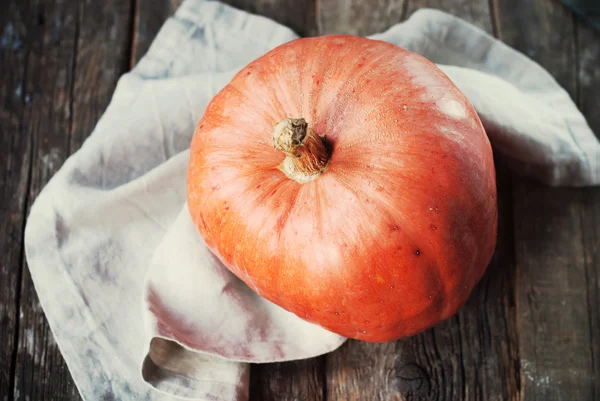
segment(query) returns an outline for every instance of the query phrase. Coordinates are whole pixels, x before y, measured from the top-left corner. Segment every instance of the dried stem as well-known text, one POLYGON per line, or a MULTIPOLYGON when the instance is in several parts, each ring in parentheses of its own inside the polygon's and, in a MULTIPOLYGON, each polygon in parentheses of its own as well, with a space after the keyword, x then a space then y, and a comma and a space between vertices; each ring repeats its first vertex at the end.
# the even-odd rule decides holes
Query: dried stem
POLYGON ((279 169, 286 174, 287 177, 301 183, 305 183, 315 179, 323 173, 327 168, 329 162, 330 156, 324 139, 320 137, 311 129, 303 118, 286 118, 274 126, 273 133, 273 144, 276 149, 286 154, 284 161, 279 165, 279 169))

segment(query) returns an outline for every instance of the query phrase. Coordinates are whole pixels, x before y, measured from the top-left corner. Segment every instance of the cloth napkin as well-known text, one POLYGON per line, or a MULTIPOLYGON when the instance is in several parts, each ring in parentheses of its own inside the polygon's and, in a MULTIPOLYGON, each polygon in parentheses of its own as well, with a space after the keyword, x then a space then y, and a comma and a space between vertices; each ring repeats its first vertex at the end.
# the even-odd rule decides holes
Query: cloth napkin
MULTIPOLYGON (((185 183, 189 144, 196 124, 211 98, 246 64, 271 49, 297 37, 291 30, 263 17, 252 15, 213 1, 187 0, 162 28, 147 54, 131 72, 121 77, 109 107, 82 148, 69 158, 40 194, 31 210, 25 233, 26 256, 38 295, 56 340, 84 400, 169 400, 176 399, 242 401, 248 398, 249 364, 306 358, 332 351, 346 339, 306 322, 259 297, 228 272, 207 249, 190 220, 185 203, 185 183)), ((555 186, 598 185, 600 145, 567 93, 538 65, 465 21, 435 10, 423 9, 374 38, 391 42, 421 54, 439 64, 475 106, 480 115, 496 152, 503 153, 516 171, 555 186)))

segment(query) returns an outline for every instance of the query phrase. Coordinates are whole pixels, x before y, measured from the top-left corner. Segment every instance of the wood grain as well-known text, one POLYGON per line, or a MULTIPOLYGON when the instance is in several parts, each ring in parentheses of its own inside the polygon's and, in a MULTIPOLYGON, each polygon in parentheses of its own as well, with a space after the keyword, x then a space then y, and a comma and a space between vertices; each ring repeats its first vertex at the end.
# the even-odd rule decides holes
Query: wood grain
POLYGON ((251 370, 250 401, 278 401, 285 400, 294 401, 298 400, 307 401, 325 401, 324 389, 325 373, 324 369, 323 358, 314 358, 312 359, 282 363, 259 365, 253 365, 251 370))
MULTIPOLYGON (((593 399, 597 400, 600 396, 600 190, 596 188, 582 190, 583 205, 581 217, 585 267, 587 286, 587 309, 589 316, 590 340, 590 352, 592 357, 593 367, 591 378, 593 388, 589 390, 593 399)), ((600 32, 583 23, 579 22, 576 27, 578 57, 578 95, 579 105, 593 131, 600 137, 600 69, 600 32)), ((600 159, 596 159, 592 163, 600 163, 600 159)))
POLYGON ((295 0, 222 0, 223 2, 239 9, 267 17, 288 27, 295 31, 300 36, 311 36, 318 34, 316 19, 316 4, 319 0, 305 0, 301 1, 295 0))
MULTIPOLYGON (((27 193, 25 207, 32 202, 32 195, 29 189, 34 181, 47 180, 64 157, 68 137, 63 133, 68 132, 68 116, 72 70, 73 52, 77 28, 75 24, 77 9, 74 3, 48 4, 34 1, 31 5, 21 4, 20 15, 26 18, 22 33, 24 50, 27 55, 27 64, 18 90, 26 111, 22 124, 17 135, 28 139, 30 154, 23 166, 29 169, 27 193), (38 153, 41 145, 49 151, 43 154, 38 153)), ((14 284, 19 296, 14 311, 19 314, 16 327, 13 360, 15 371, 8 391, 15 400, 41 398, 43 392, 31 391, 30 381, 41 381, 40 386, 50 383, 47 389, 51 399, 58 399, 59 392, 64 394, 64 400, 77 393, 58 350, 53 342, 40 307, 35 300, 31 313, 23 314, 24 310, 29 309, 30 294, 22 292, 21 282, 28 279, 28 270, 22 269, 22 278, 14 284)), ((22 268, 22 254, 18 260, 13 260, 10 267, 16 271, 22 268)))
POLYGON ((317 12, 317 21, 320 34, 334 34, 338 33, 351 34, 365 36, 380 32, 403 20, 406 14, 409 0, 374 0, 370 1, 358 0, 349 0, 345 1, 335 0, 320 0, 317 12))
MULTIPOLYGON (((591 385, 590 394, 593 400, 600 398, 600 189, 595 188, 582 189, 581 228, 583 240, 587 304, 590 334, 590 355, 592 360, 591 385)), ((579 107, 585 116, 596 137, 600 138, 600 96, 600 36, 599 32, 581 21, 576 20, 575 31, 577 55, 577 98, 579 107)), ((600 163, 600 157, 591 163, 600 163)))
MULTIPOLYGON (((422 334, 392 344, 369 344, 351 341, 338 351, 327 356, 327 400, 334 400, 500 400, 513 400, 518 398, 521 383, 518 362, 517 331, 514 287, 515 283, 511 178, 502 161, 498 160, 498 176, 500 221, 498 245, 494 258, 487 272, 463 309, 453 318, 422 334)), ((493 28, 487 1, 410 1, 406 5, 406 16, 416 9, 422 7, 436 7, 452 13, 468 20, 491 32, 493 28)), ((380 19, 369 25, 369 12, 361 15, 361 30, 368 32, 383 29, 380 19)), ((350 26, 344 28, 345 20, 325 21, 322 26, 333 26, 338 32, 351 31, 356 27, 350 26)), ((329 15, 336 19, 335 13, 321 14, 322 18, 329 15)))
POLYGON ((516 216, 515 239, 517 246, 518 280, 520 284, 518 293, 520 332, 520 352, 523 377, 523 399, 528 400, 595 400, 594 360, 598 355, 593 342, 597 335, 590 318, 598 304, 589 304, 595 293, 597 298, 597 289, 590 289, 587 277, 594 268, 592 260, 586 261, 587 246, 583 227, 593 230, 589 222, 584 221, 585 215, 593 216, 595 205, 586 204, 582 196, 586 191, 549 189, 536 183, 519 180, 515 188, 516 216))
MULTIPOLYGON (((520 351, 523 380, 522 394, 524 400, 596 400, 599 395, 598 389, 599 332, 598 321, 598 276, 597 239, 599 190, 595 188, 581 190, 569 189, 553 189, 520 178, 515 185, 515 238, 519 288, 517 294, 520 328, 520 351)), ((597 112, 588 108, 599 83, 598 67, 582 60, 598 52, 598 45, 589 42, 592 37, 590 33, 581 34, 581 40, 577 41, 578 23, 567 9, 555 0, 497 1, 498 31, 501 38, 543 65, 574 98, 581 97, 584 112, 595 121, 597 112), (513 12, 518 4, 520 13, 513 12)))
POLYGON ((0 280, 0 398, 12 396, 14 376, 14 368, 17 330, 19 321, 18 308, 20 297, 18 290, 21 277, 20 263, 23 250, 21 238, 23 234, 31 153, 28 116, 31 111, 29 84, 26 80, 31 45, 25 42, 33 35, 36 28, 29 11, 19 0, 14 0, 2 5, 6 12, 0 13, 0 110, 0 224, 1 228, 0 233, 0 280))
POLYGON ((576 19, 576 47, 578 51, 576 68, 578 87, 578 102, 580 109, 586 117, 588 123, 597 136, 600 136, 600 39, 600 32, 576 19))
MULTIPOLYGON (((590 354, 592 361, 591 384, 590 394, 593 400, 600 399, 600 189, 596 188, 582 189, 582 205, 580 218, 583 241, 587 304, 590 334, 590 354)), ((577 86, 578 104, 595 134, 600 138, 600 80, 600 32, 580 21, 576 21, 576 32, 575 30, 577 55, 577 86)), ((600 155, 598 159, 592 161, 592 163, 600 164, 600 155)))
MULTIPOLYGON (((31 7, 40 30, 32 35, 26 81, 30 83, 25 89, 30 97, 31 111, 28 117, 27 136, 32 140, 31 177, 28 193, 29 206, 47 182, 73 150, 77 149, 90 132, 109 101, 119 76, 128 64, 129 58, 128 52, 130 11, 128 3, 118 0, 98 2, 81 2, 74 0, 58 2, 41 1, 31 7)), ((14 389, 14 400, 80 400, 79 395, 46 321, 30 277, 29 270, 25 267, 21 284, 20 315, 14 389)))

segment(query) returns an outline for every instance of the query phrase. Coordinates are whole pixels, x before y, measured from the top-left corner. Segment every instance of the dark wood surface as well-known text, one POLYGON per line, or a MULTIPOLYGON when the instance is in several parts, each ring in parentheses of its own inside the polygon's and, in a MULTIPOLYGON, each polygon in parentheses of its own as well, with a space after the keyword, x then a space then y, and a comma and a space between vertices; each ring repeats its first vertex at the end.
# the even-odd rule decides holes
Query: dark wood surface
MULTIPOLYGON (((497 157, 500 212, 499 244, 491 266, 465 306, 455 317, 420 335, 390 344, 369 344, 351 341, 333 353, 306 361, 254 366, 251 373, 251 399, 256 401, 395 400, 502 400, 577 401, 600 400, 600 189, 552 189, 509 173, 501 158, 497 157)), ((86 138, 107 106, 119 76, 133 66, 144 54, 165 19, 175 10, 182 0, 6 0, 0 10, 0 223, 4 228, 0 233, 0 382, 0 400, 80 400, 78 394, 40 308, 23 255, 22 234, 29 207, 45 183, 86 138)), ((439 8, 466 19, 541 63, 574 98, 596 133, 600 133, 600 33, 581 23, 556 0, 230 0, 231 5, 270 17, 289 26, 302 35, 333 33, 373 34, 403 20, 420 7, 439 8)))

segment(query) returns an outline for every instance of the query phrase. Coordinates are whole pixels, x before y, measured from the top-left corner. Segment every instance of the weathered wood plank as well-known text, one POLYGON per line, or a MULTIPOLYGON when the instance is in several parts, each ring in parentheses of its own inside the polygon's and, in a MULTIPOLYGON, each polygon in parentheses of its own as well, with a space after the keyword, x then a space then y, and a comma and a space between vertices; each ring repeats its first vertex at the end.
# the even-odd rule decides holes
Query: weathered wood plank
MULTIPOLYGON (((584 190, 582 195, 584 207, 581 216, 583 240, 585 269, 587 281, 587 308, 589 315, 591 352, 593 359, 593 370, 591 378, 593 388, 591 392, 594 399, 600 398, 600 245, 600 190, 594 189, 584 190)), ((576 27, 578 58, 579 105, 596 136, 600 138, 600 33, 589 26, 579 22, 576 27)), ((600 163, 600 159, 591 162, 600 163)))
POLYGON ((223 0, 223 2, 240 9, 270 18, 294 30, 300 36, 309 36, 317 34, 316 13, 316 3, 320 0, 306 0, 302 1, 294 0, 223 0))
POLYGON ((492 28, 489 6, 487 1, 458 0, 447 1, 441 0, 377 0, 373 1, 355 0, 342 1, 338 0, 320 0, 317 12, 317 20, 320 34, 343 33, 365 36, 381 32, 393 25, 407 18, 417 9, 426 7, 440 9, 455 15, 461 16, 485 30, 491 32, 492 28))
MULTIPOLYGON (((523 378, 522 394, 525 400, 596 400, 599 395, 597 362, 600 358, 598 346, 598 276, 599 266, 597 245, 598 207, 600 191, 596 188, 582 190, 566 189, 553 189, 520 178, 515 185, 515 234, 518 290, 517 297, 520 328, 520 353, 523 378)), ((573 18, 569 11, 557 1, 539 0, 515 1, 496 1, 498 33, 502 39, 543 65, 573 97, 577 97, 579 75, 584 111, 597 122, 597 110, 587 108, 596 96, 600 81, 598 71, 598 44, 580 40, 579 45, 585 47, 586 63, 577 71, 578 61, 584 52, 577 53, 578 46, 573 18)), ((587 40, 593 37, 586 33, 587 40)))
MULTIPOLYGON (((600 396, 600 332, 600 190, 596 188, 582 190, 583 205, 580 217, 583 241, 585 270, 587 285, 587 309, 589 316, 590 342, 590 353, 592 358, 591 387, 590 392, 593 399, 597 400, 600 396)), ((578 56, 578 105, 586 117, 590 126, 596 135, 600 138, 600 81, 600 33, 587 24, 577 21, 576 26, 576 32, 578 56)), ((593 163, 600 163, 600 159, 591 161, 593 163)))
MULTIPOLYGON (((20 95, 27 110, 20 132, 13 132, 12 135, 27 138, 30 143, 30 156, 26 167, 32 164, 30 179, 37 173, 34 169, 36 164, 52 164, 61 156, 58 150, 47 154, 43 160, 35 160, 38 156, 34 150, 37 144, 43 138, 35 138, 41 129, 48 130, 61 127, 61 121, 67 117, 64 111, 68 109, 70 87, 72 80, 71 66, 76 28, 74 24, 77 9, 71 4, 49 4, 45 2, 34 2, 30 4, 21 4, 21 14, 27 18, 26 32, 23 39, 27 55, 27 68, 23 70, 24 76, 19 89, 20 95)), ((52 371, 50 393, 58 391, 65 393, 65 399, 69 399, 69 395, 77 393, 64 363, 49 334, 42 312, 38 305, 34 313, 41 325, 34 330, 23 313, 23 304, 28 302, 29 294, 23 293, 20 280, 16 284, 20 296, 14 310, 19 316, 15 340, 14 367, 13 378, 9 391, 14 400, 19 400, 32 397, 32 393, 24 393, 25 383, 34 373, 33 365, 45 370, 52 371), (26 356, 32 363, 23 366, 23 344, 27 344, 26 356), (58 358, 46 358, 46 354, 56 356, 58 358)), ((64 146, 68 139, 63 128, 56 137, 64 146)), ((18 259, 9 267, 15 270, 21 269, 22 253, 18 259)), ((32 199, 28 190, 26 208, 32 199)), ((23 277, 28 276, 28 272, 23 269, 23 277)))
MULTIPOLYGON (((31 98, 31 112, 28 118, 27 133, 32 139, 32 166, 31 181, 28 193, 29 206, 43 187, 72 151, 76 150, 90 132, 109 101, 119 76, 128 65, 129 59, 130 13, 129 2, 114 0, 99 2, 82 2, 75 0, 56 2, 39 0, 30 7, 39 23, 39 30, 31 35, 31 49, 25 91, 31 98)), ((14 389, 15 400, 80 400, 79 395, 42 312, 28 269, 24 268, 21 287, 20 318, 14 389)))
POLYGON ((341 33, 365 36, 381 32, 404 19, 407 11, 407 7, 410 0, 375 0, 371 1, 359 0, 348 0, 344 1, 336 0, 320 0, 318 3, 317 16, 317 21, 320 34, 326 34, 341 33))
POLYGON ((590 288, 598 278, 588 283, 588 275, 597 270, 597 263, 587 255, 593 235, 594 209, 598 206, 589 204, 583 197, 589 191, 565 190, 553 190, 534 183, 521 180, 515 186, 515 207, 518 278, 519 285, 518 296, 520 331, 520 353, 523 376, 523 399, 528 400, 595 400, 594 390, 594 360, 598 355, 594 340, 598 338, 597 325, 590 321, 597 308, 597 304, 590 304, 591 299, 597 298, 597 288, 590 288))
POLYGON ((600 40, 600 33, 588 25, 577 20, 576 27, 576 36, 577 40, 576 47, 578 50, 578 69, 577 73, 578 85, 578 98, 579 106, 596 136, 600 136, 600 40))
POLYGON ((324 401, 324 369, 323 358, 314 358, 309 360, 263 365, 253 365, 251 371, 250 401, 278 401, 285 400, 294 401, 298 400, 307 401, 324 401))
POLYGON ((20 264, 23 250, 21 240, 23 233, 31 151, 27 116, 31 110, 26 79, 26 73, 29 61, 30 44, 25 42, 35 28, 29 11, 19 0, 13 0, 3 5, 6 11, 0 14, 0 100, 0 228, 0 247, 1 251, 0 256, 0 399, 11 396, 14 377, 14 351, 16 347, 16 336, 19 319, 18 306, 20 295, 18 290, 21 277, 20 264))
MULTIPOLYGON (((487 272, 463 309, 453 318, 422 334, 391 344, 369 344, 351 341, 338 351, 327 356, 327 400, 336 400, 511 400, 518 399, 520 386, 514 284, 515 286, 511 177, 501 160, 497 160, 500 216, 498 245, 495 256, 487 272)), ((419 7, 435 7, 467 19, 491 33, 493 28, 487 1, 408 1, 404 18, 419 7)), ((359 16, 362 32, 369 32, 384 29, 377 20, 369 24, 372 13, 365 13, 359 16)), ((322 21, 323 26, 334 27, 337 32, 351 31, 356 28, 342 20, 322 21)), ((320 15, 329 17, 336 18, 335 12, 320 15)))

